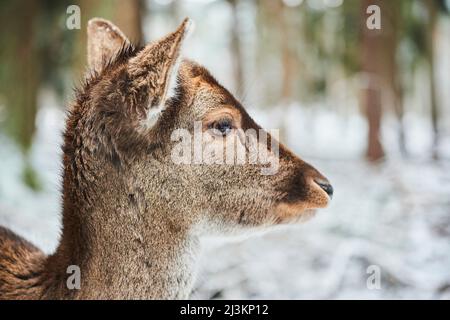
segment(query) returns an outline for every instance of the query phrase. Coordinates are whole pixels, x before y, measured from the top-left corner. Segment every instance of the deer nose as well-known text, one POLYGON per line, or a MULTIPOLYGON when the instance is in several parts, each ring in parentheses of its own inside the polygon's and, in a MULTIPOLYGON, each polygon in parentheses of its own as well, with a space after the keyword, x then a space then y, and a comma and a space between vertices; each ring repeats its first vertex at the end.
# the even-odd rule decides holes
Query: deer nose
POLYGON ((327 193, 330 198, 331 199, 332 199, 334 190, 332 186, 327 180, 321 179, 314 179, 314 182, 322 189, 327 193))

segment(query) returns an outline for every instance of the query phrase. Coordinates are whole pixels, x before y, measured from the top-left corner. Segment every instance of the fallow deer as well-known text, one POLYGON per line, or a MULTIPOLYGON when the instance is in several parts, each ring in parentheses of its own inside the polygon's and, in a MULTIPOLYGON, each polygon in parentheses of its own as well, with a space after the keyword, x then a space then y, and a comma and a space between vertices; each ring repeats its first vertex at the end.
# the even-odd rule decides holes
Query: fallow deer
POLYGON ((192 132, 196 121, 201 123, 210 144, 223 137, 237 135, 237 129, 261 129, 228 90, 221 86, 205 68, 194 62, 181 59, 181 49, 191 27, 190 19, 186 19, 177 30, 158 41, 141 48, 134 47, 121 31, 109 21, 96 18, 88 23, 88 60, 91 72, 69 109, 63 141, 62 232, 58 247, 52 255, 47 256, 34 246, 5 228, 0 228, 0 299, 175 299, 188 297, 193 285, 200 237, 212 233, 228 234, 292 222, 312 214, 316 208, 326 207, 334 191, 326 178, 283 146, 279 145, 279 169, 275 175, 263 175, 260 170, 263 165, 258 163, 238 165, 218 164, 176 164, 171 157, 171 151, 177 142, 170 137, 179 128, 192 132), (68 266, 78 266, 81 276, 79 289, 67 287, 68 266))

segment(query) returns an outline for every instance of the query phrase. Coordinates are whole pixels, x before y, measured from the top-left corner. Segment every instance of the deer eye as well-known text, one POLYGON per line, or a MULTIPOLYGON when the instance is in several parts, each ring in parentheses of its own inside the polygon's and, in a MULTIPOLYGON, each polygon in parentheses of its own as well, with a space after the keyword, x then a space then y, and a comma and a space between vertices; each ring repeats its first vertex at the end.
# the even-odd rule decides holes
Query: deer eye
POLYGON ((212 129, 214 134, 222 136, 225 136, 230 133, 233 128, 233 124, 231 119, 222 119, 217 121, 216 121, 211 124, 210 124, 209 128, 212 129))

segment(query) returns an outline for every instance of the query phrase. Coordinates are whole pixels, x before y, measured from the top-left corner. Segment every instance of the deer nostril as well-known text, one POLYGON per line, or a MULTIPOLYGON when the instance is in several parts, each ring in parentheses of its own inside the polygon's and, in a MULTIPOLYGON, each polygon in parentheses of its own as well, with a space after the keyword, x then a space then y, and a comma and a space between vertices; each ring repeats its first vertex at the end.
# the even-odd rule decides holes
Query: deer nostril
POLYGON ((332 186, 328 181, 319 179, 315 179, 314 182, 318 185, 327 193, 330 198, 330 200, 333 196, 333 194, 334 190, 332 186))

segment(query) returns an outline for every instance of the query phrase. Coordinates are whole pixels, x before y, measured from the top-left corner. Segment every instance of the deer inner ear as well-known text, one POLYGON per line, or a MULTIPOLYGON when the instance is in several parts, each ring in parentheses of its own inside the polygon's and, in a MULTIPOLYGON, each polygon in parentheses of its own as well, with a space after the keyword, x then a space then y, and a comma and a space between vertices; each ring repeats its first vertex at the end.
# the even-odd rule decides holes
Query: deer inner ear
POLYGON ((190 19, 185 19, 175 32, 154 43, 148 45, 134 57, 129 60, 128 67, 128 71, 129 75, 132 80, 132 85, 135 92, 142 92, 144 87, 148 96, 148 102, 143 113, 147 115, 146 119, 142 119, 145 127, 150 128, 154 126, 160 115, 170 94, 174 91, 179 66, 181 58, 181 49, 186 38, 191 31, 193 24, 190 19))
POLYGON ((130 42, 120 29, 111 22, 107 20, 99 18, 93 18, 88 22, 87 37, 88 62, 89 68, 99 72, 107 62, 114 58, 121 48, 130 44, 130 42))

